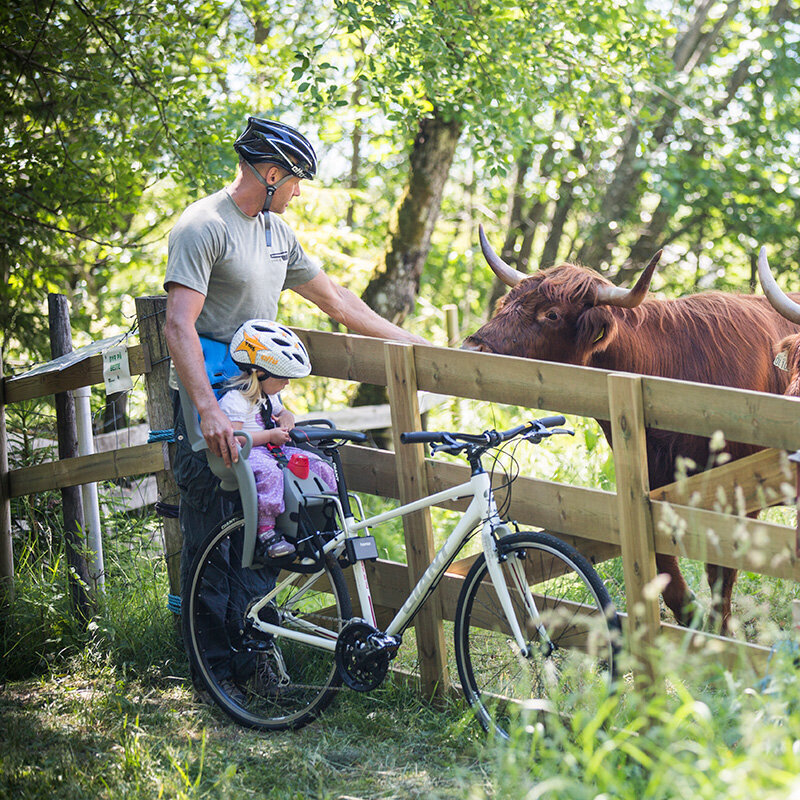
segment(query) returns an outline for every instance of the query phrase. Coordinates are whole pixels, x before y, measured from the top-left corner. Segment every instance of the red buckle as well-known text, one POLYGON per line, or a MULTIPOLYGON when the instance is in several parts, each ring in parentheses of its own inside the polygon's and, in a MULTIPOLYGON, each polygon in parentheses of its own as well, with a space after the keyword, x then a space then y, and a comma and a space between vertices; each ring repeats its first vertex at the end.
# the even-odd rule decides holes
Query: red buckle
POLYGON ((306 479, 309 474, 309 461, 308 456, 295 453, 291 455, 288 464, 289 470, 297 477, 301 479, 306 479))

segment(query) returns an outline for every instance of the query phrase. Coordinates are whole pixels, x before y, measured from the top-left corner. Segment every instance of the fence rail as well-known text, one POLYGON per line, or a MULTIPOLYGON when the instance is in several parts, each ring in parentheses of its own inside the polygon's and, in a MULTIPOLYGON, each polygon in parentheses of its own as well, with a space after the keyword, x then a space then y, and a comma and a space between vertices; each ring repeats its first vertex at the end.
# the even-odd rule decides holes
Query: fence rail
MULTIPOLYGON (((371 338, 298 329, 310 352, 316 375, 388 386, 390 392, 394 433, 421 426, 417 391, 421 391, 596 418, 612 423, 618 487, 617 493, 521 476, 515 483, 509 515, 523 524, 543 527, 560 535, 598 562, 623 554, 628 609, 638 609, 627 624, 640 635, 629 639, 651 643, 659 633, 674 637, 687 635, 683 629, 659 621, 658 601, 645 588, 655 576, 654 553, 673 554, 786 579, 800 580, 795 528, 746 518, 748 513, 778 502, 793 504, 795 477, 785 454, 800 447, 800 418, 795 400, 767 394, 435 347, 386 343, 371 338), (758 445, 770 449, 650 492, 644 448, 647 427, 705 436, 721 430, 726 440, 758 445)), ((396 452, 349 446, 342 451, 349 486, 356 491, 407 501, 465 480, 467 467, 421 458, 422 448, 396 447, 396 452)), ((3 476, 4 499, 73 483, 166 470, 167 446, 151 443, 11 472, 3 476)), ((454 597, 470 561, 456 562, 437 591, 441 599, 420 622, 418 638, 422 684, 428 694, 447 691, 441 620, 452 617, 454 597)), ((377 601, 391 610, 431 558, 433 545, 427 511, 405 521, 409 565, 378 561, 372 566, 377 601)), ((1 400, 5 404, 102 382, 102 358, 98 357, 56 375, 4 379, 1 400)), ((768 649, 696 632, 691 645, 711 647, 716 657, 736 662, 743 658, 762 667, 768 649)), ((148 342, 128 348, 132 374, 149 374, 148 342)))

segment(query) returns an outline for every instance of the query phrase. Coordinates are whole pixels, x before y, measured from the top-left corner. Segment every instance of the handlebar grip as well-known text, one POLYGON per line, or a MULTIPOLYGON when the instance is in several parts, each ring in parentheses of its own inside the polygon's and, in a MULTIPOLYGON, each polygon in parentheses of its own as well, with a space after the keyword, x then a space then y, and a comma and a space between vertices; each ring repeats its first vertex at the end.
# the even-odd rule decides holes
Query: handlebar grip
POLYGON ((543 426, 549 428, 559 426, 565 424, 566 418, 562 415, 554 415, 538 419, 537 422, 543 426))
POLYGON ((293 442, 297 444, 308 443, 313 443, 327 440, 328 441, 340 439, 356 443, 364 443, 367 439, 366 433, 343 430, 323 428, 305 428, 301 426, 297 426, 288 432, 293 442))
POLYGON ((303 419, 297 422, 296 427, 307 428, 321 426, 323 425, 330 429, 335 429, 335 424, 330 419, 324 418, 310 418, 306 419, 303 419))
POLYGON ((400 434, 400 440, 402 444, 417 443, 432 443, 442 441, 443 436, 443 432, 417 431, 413 431, 411 432, 404 432, 400 434))

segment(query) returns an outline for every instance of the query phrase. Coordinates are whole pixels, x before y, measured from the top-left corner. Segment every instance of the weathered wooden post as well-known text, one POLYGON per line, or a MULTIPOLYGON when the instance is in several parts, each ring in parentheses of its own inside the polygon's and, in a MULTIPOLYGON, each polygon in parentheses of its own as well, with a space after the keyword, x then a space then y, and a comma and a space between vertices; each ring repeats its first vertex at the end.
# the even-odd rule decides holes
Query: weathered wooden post
POLYGON ((14 592, 14 569, 8 472, 9 471, 7 430, 5 420, 5 382, 2 350, 0 353, 0 607, 13 600, 14 592))
POLYGON ((654 530, 650 508, 650 493, 645 434, 644 413, 641 377, 610 373, 608 380, 613 449, 616 475, 620 536, 628 614, 627 638, 632 654, 643 668, 635 676, 642 688, 647 688, 654 681, 653 647, 660 628, 660 618, 658 596, 654 583, 657 576, 655 553, 654 530))
MULTIPOLYGON (((421 429, 413 345, 385 342, 384 349, 386 359, 387 385, 391 408, 399 498, 401 503, 411 502, 428 494, 426 467, 422 445, 401 445, 399 437, 401 432, 421 429)), ((439 700, 447 695, 449 688, 449 680, 440 601, 438 594, 433 594, 418 613, 415 626, 420 667, 421 692, 430 699, 439 700)), ((433 539, 430 510, 425 509, 403 517, 408 569, 409 588, 413 587, 431 562, 436 552, 433 539)))
MULTIPOLYGON (((151 430, 167 430, 173 428, 173 408, 169 383, 170 358, 164 334, 166 296, 137 297, 135 302, 140 338, 146 364, 145 379, 147 415, 151 430)), ((182 545, 182 536, 178 519, 173 517, 165 517, 163 521, 165 554, 171 595, 180 595, 180 557, 182 545)), ((178 503, 179 491, 171 470, 163 470, 155 474, 160 501, 167 503, 178 503)))
MULTIPOLYGON (((90 620, 95 610, 89 591, 91 580, 90 570, 85 555, 84 518, 80 486, 70 486, 61 489, 62 507, 67 562, 71 597, 78 619, 83 622, 90 620)), ((77 424, 74 400, 70 391, 56 393, 54 397, 56 410, 59 461, 78 456, 77 424)), ((50 293, 48 297, 49 326, 52 358, 57 358, 73 350, 68 299, 63 295, 50 293)))

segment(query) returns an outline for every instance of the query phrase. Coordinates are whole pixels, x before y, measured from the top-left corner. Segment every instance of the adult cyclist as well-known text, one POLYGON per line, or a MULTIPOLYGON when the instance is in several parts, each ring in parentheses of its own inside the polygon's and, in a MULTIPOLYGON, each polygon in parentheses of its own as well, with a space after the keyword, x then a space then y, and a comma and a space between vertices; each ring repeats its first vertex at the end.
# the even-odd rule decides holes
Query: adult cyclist
MULTIPOLYGON (((292 289, 353 333, 412 343, 426 342, 382 318, 350 291, 332 280, 304 251, 290 227, 281 217, 292 200, 300 195, 302 180, 315 178, 318 166, 315 151, 308 139, 296 129, 276 121, 250 116, 245 129, 232 145, 240 160, 233 183, 193 203, 184 211, 171 231, 164 287, 168 295, 165 331, 173 366, 199 413, 201 430, 210 449, 229 463, 239 458, 230 420, 220 409, 205 371, 200 335, 229 343, 236 329, 249 318, 276 319, 280 294, 285 289, 292 289)), ((176 400, 175 428, 177 441, 173 470, 181 493, 179 518, 182 534, 181 579, 184 586, 194 553, 212 529, 235 510, 235 501, 221 491, 202 454, 193 453, 188 445, 179 404, 176 400)))

